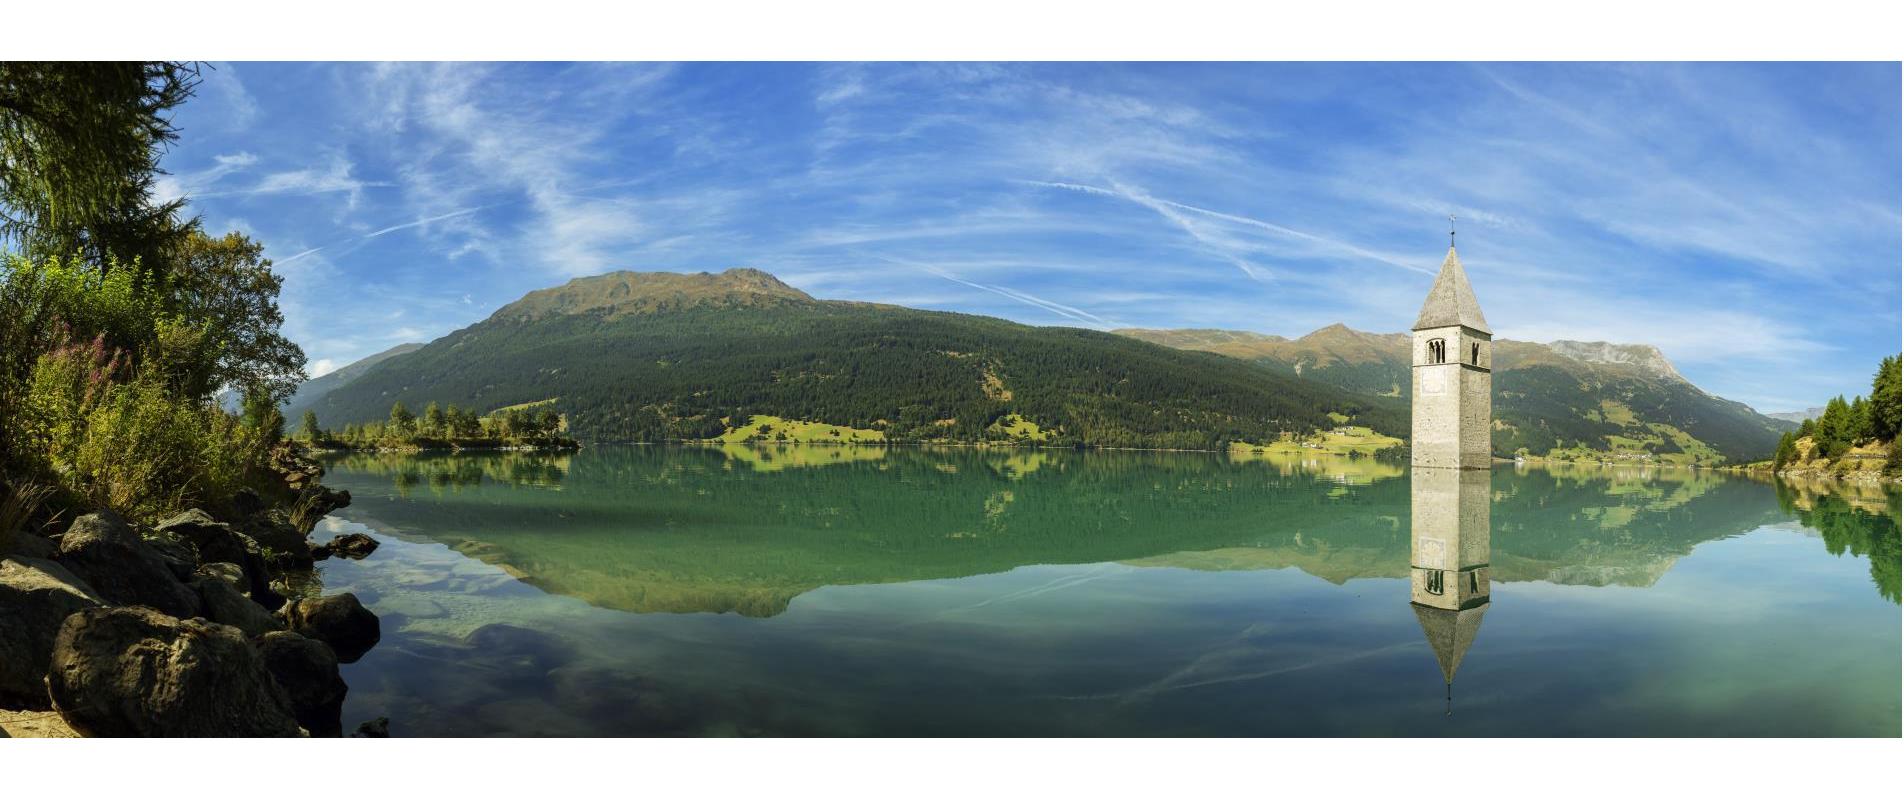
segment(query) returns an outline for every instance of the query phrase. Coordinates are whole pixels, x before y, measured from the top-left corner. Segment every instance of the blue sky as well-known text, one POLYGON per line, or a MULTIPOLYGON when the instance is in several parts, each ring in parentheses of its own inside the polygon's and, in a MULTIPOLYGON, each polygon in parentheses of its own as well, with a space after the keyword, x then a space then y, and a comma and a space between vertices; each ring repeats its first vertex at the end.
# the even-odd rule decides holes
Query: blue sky
POLYGON ((694 271, 757 266, 817 296, 997 315, 1036 325, 1238 328, 1293 337, 1336 322, 1375 332, 1407 329, 1446 249, 1446 215, 1457 214, 1462 257, 1497 338, 1655 343, 1695 384, 1766 411, 1796 410, 1865 390, 1878 359, 1900 349, 1900 78, 1898 65, 1264 65, 220 64, 177 118, 184 137, 165 159, 164 193, 185 195, 212 230, 240 229, 263 242, 285 278, 287 328, 321 372, 404 341, 427 341, 479 320, 527 291, 614 269, 694 271))

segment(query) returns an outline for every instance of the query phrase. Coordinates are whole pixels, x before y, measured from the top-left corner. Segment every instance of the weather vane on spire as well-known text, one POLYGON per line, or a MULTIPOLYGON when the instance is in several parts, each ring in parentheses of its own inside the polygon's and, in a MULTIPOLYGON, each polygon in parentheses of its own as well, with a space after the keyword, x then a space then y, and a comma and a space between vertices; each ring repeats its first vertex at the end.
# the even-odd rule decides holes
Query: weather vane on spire
POLYGON ((1455 241, 1455 223, 1456 217, 1453 213, 1449 215, 1450 225, 1450 247, 1453 248, 1455 241))

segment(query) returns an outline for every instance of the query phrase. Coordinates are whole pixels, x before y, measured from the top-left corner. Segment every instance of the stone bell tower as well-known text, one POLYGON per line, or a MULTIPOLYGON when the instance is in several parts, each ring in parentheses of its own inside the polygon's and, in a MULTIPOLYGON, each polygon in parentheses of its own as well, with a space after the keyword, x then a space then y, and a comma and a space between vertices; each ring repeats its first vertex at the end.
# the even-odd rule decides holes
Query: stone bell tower
POLYGON ((1412 365, 1412 466, 1418 468, 1490 469, 1491 465, 1491 334, 1454 247, 1451 233, 1451 246, 1413 328, 1412 365))

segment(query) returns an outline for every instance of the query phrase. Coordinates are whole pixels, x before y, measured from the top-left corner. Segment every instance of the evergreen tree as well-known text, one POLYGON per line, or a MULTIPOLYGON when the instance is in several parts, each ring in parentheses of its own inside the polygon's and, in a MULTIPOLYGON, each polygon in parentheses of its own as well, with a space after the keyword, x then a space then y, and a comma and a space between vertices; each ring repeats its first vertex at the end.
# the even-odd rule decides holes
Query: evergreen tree
POLYGON ((1873 381, 1868 412, 1870 420, 1870 435, 1883 441, 1897 441, 1900 430, 1900 418, 1904 416, 1904 409, 1900 405, 1900 365, 1904 360, 1898 355, 1883 359, 1873 381))
POLYGON ((1796 438, 1793 433, 1789 431, 1781 435, 1774 457, 1774 470, 1781 469, 1797 457, 1796 438))
POLYGON ((178 135, 171 116, 193 93, 199 81, 197 66, 176 62, 40 62, 0 61, 0 208, 0 237, 18 242, 29 258, 79 256, 105 273, 119 265, 139 267, 142 283, 155 286, 192 225, 180 221, 184 198, 158 199, 153 192, 163 151, 178 135))
POLYGON ((315 412, 307 409, 302 415, 302 432, 305 439, 311 442, 316 442, 324 438, 315 412))
POLYGON ((1851 432, 1850 406, 1841 395, 1831 399, 1819 419, 1815 431, 1814 438, 1819 456, 1826 457, 1842 454, 1849 444, 1851 432))
POLYGON ((423 417, 423 434, 431 436, 442 436, 447 435, 446 417, 443 411, 434 400, 426 405, 423 417))

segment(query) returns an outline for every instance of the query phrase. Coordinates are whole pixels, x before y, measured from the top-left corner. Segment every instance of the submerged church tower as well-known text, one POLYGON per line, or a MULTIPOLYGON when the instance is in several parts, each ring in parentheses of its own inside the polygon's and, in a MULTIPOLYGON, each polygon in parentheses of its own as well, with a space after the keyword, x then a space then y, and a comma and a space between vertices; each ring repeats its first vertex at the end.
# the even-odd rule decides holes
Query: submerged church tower
POLYGON ((1451 246, 1413 329, 1411 517, 1411 605, 1446 680, 1448 713, 1452 714, 1452 683, 1465 654, 1474 641, 1490 601, 1491 334, 1453 245, 1451 232, 1451 246))
POLYGON ((1412 465, 1416 468, 1488 469, 1491 465, 1491 334, 1454 247, 1451 234, 1451 246, 1413 328, 1412 385, 1412 465))

